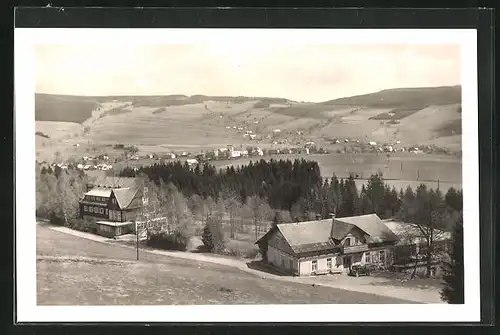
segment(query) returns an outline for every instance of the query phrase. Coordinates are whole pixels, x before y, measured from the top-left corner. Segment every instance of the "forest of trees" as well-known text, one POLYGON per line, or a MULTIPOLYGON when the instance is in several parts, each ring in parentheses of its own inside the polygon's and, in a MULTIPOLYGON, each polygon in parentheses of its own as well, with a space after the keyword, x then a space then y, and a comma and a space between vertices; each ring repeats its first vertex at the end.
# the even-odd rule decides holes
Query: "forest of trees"
MULTIPOLYGON (((37 167, 36 180, 36 217, 48 219, 53 223, 60 224, 77 228, 84 224, 79 219, 79 201, 86 191, 87 177, 84 172, 74 169, 64 170, 56 166, 55 169, 42 167, 42 168, 37 167)), ((92 231, 89 225, 87 231, 92 231)))
MULTIPOLYGON (((375 174, 359 189, 353 176, 346 179, 322 178, 317 162, 302 160, 260 161, 239 167, 230 167, 220 170, 208 164, 192 168, 179 162, 141 168, 137 171, 124 169, 120 176, 135 177, 143 185, 148 184, 150 202, 147 210, 154 216, 166 218, 156 224, 152 220, 147 228, 149 236, 166 233, 183 243, 193 235, 201 235, 206 225, 212 227, 223 227, 225 235, 232 240, 238 232, 251 232, 257 240, 271 225, 286 222, 325 219, 335 212, 337 217, 376 213, 382 218, 395 218, 414 224, 419 237, 424 238, 426 245, 422 250, 428 255, 429 264, 439 229, 452 230, 453 224, 462 213, 462 191, 451 188, 444 194, 439 190, 429 189, 424 183, 414 190, 410 187, 398 191, 386 183, 381 174, 375 174)), ((81 171, 41 168, 37 174, 37 215, 68 226, 78 217, 78 201, 84 194, 87 176, 81 171)))
MULTIPOLYGON (((144 174, 157 185, 161 182, 171 184, 187 198, 198 197, 215 201, 230 202, 247 205, 254 210, 266 203, 268 208, 260 212, 275 212, 271 220, 276 223, 294 220, 300 221, 329 218, 334 211, 338 217, 376 213, 382 218, 398 217, 408 222, 418 221, 424 223, 430 222, 430 218, 425 218, 424 212, 444 212, 451 209, 458 212, 462 211, 462 191, 450 188, 445 195, 439 190, 429 189, 424 183, 414 190, 410 187, 398 191, 384 181, 382 174, 372 175, 366 184, 359 191, 354 176, 341 180, 334 176, 322 179, 317 161, 294 160, 276 160, 252 162, 245 166, 231 167, 218 171, 213 165, 206 164, 192 168, 180 162, 143 167, 136 171, 128 167, 121 172, 120 176, 132 177, 144 174)), ((452 229, 444 219, 434 223, 438 227, 452 229)))
POLYGON ((301 160, 289 161, 262 161, 239 167, 230 167, 218 171, 212 166, 207 164, 193 168, 179 162, 142 168, 137 171, 126 169, 122 171, 121 176, 135 177, 140 176, 149 181, 158 194, 169 194, 183 204, 179 206, 168 200, 157 208, 182 208, 183 213, 197 223, 198 235, 201 230, 208 249, 221 250, 226 234, 230 238, 234 238, 235 234, 251 227, 256 239, 262 235, 272 225, 286 222, 325 219, 335 212, 338 217, 376 213, 381 219, 394 218, 411 224, 407 238, 422 240, 418 257, 425 260, 428 277, 433 273, 435 256, 441 252, 438 242, 444 231, 450 231, 462 215, 462 191, 450 187, 445 194, 439 189, 434 190, 422 184, 414 190, 409 186, 398 191, 385 182, 381 174, 373 174, 360 190, 353 175, 346 179, 330 178, 322 179, 317 162, 301 160), (228 229, 221 233, 224 226, 228 229))

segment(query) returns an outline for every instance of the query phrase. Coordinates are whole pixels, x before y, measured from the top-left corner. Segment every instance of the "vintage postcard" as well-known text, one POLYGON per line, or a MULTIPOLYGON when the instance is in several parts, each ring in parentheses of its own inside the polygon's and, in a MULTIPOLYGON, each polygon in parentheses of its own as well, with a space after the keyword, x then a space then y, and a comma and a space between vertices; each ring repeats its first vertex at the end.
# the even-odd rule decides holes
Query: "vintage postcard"
POLYGON ((479 235, 476 30, 434 30, 96 29, 15 29, 15 89, 17 220, 17 312, 19 321, 278 322, 479 321, 479 235))

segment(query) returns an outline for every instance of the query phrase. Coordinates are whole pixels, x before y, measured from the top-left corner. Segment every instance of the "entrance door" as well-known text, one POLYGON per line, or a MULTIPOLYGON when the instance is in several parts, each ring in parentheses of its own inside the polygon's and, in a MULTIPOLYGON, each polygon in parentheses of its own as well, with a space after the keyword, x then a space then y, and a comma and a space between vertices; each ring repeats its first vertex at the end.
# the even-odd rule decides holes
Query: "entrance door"
POLYGON ((351 267, 352 263, 352 256, 348 255, 350 256, 343 256, 343 265, 345 270, 347 270, 351 267))

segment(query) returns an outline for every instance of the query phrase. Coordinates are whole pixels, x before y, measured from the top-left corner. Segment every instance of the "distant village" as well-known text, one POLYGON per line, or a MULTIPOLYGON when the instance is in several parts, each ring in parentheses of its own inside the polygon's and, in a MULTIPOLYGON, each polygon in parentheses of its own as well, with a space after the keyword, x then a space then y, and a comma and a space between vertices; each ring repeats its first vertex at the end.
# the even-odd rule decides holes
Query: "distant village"
MULTIPOLYGON (((237 146, 229 144, 224 147, 197 152, 183 151, 169 152, 160 154, 154 153, 140 153, 138 148, 132 145, 128 146, 117 144, 112 147, 116 150, 123 150, 123 154, 111 156, 106 153, 101 153, 94 156, 84 156, 77 158, 73 158, 65 162, 54 162, 49 164, 53 167, 57 166, 62 169, 74 168, 85 171, 92 170, 108 171, 113 169, 114 164, 125 163, 131 161, 146 161, 150 163, 156 162, 165 163, 172 160, 183 160, 191 167, 211 161, 237 160, 241 158, 254 157, 265 157, 279 155, 297 155, 328 154, 332 151, 319 146, 313 141, 308 141, 303 144, 299 141, 290 147, 288 139, 272 140, 272 145, 281 147, 262 148, 258 146, 237 146)), ((416 154, 428 153, 451 154, 449 150, 430 145, 403 146, 399 140, 389 143, 378 143, 374 141, 363 142, 358 139, 335 138, 327 140, 330 145, 339 145, 334 153, 341 154, 370 153, 377 154, 389 154, 398 152, 416 154)), ((243 138, 259 139, 252 131, 246 131, 243 138)), ((50 163, 45 161, 37 162, 44 165, 50 163)), ((281 129, 274 129, 273 132, 280 133, 281 129)), ((301 136, 300 131, 296 133, 301 136)))

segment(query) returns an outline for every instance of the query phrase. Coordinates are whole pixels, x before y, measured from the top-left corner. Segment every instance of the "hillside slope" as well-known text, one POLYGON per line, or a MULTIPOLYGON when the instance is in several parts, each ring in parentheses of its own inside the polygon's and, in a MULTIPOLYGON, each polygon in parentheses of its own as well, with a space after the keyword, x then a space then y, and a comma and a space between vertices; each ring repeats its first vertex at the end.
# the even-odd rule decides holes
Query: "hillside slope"
POLYGON ((51 121, 72 122, 81 123, 93 116, 92 112, 102 104, 107 103, 129 103, 133 106, 138 107, 162 107, 192 105, 203 103, 208 101, 217 102, 223 102, 227 104, 238 104, 250 101, 254 101, 260 103, 264 107, 268 107, 272 104, 287 104, 289 100, 282 98, 233 96, 216 96, 196 95, 190 96, 182 95, 128 96, 77 96, 61 95, 41 94, 37 93, 35 96, 35 121, 51 121))
POLYGON ((268 147, 302 145, 308 141, 314 141, 321 146, 329 147, 333 139, 358 139, 364 142, 373 141, 384 143, 399 141, 403 145, 430 144, 456 149, 461 148, 461 112, 460 87, 452 87, 388 90, 368 95, 338 99, 322 103, 301 103, 279 98, 219 97, 198 95, 189 97, 182 95, 139 97, 135 96, 119 97, 72 97, 37 95, 36 120, 49 118, 55 121, 63 119, 79 124, 77 128, 37 121, 37 129, 51 138, 37 137, 37 151, 61 151, 67 145, 75 154, 87 146, 111 145, 119 143, 136 145, 147 151, 155 152, 217 148, 230 144, 243 147, 251 146, 268 147), (256 137, 251 139, 248 133, 256 137))
POLYGON ((92 111, 99 105, 99 101, 92 97, 71 96, 43 94, 35 94, 35 121, 48 121, 71 122, 81 123, 92 116, 92 111))
POLYGON ((407 88, 384 90, 374 93, 331 100, 321 103, 322 105, 333 106, 343 105, 360 106, 376 108, 407 109, 412 109, 419 110, 431 105, 445 105, 461 103, 461 86, 448 86, 446 87, 407 88))

